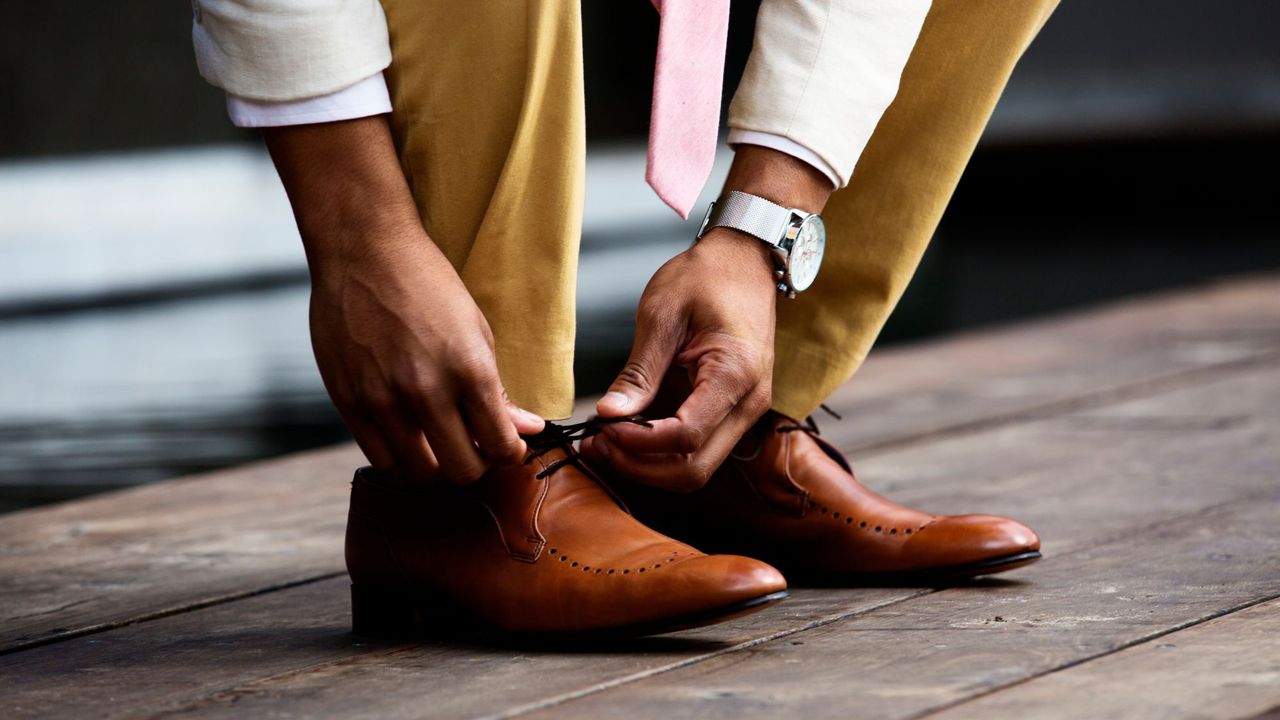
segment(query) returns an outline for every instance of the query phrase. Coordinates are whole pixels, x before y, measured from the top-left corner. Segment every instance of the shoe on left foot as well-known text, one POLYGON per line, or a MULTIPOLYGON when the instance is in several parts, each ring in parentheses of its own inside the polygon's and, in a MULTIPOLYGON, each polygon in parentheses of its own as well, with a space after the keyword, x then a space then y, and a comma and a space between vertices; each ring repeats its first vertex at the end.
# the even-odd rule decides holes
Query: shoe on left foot
POLYGON ((683 496, 627 482, 616 487, 638 519, 654 528, 707 551, 736 553, 765 560, 791 577, 829 582, 954 578, 1001 573, 1039 560, 1040 541, 1036 533, 1018 521, 993 515, 936 515, 898 505, 870 491, 859 482, 844 457, 820 436, 812 420, 801 423, 770 410, 746 435, 704 488, 683 496))

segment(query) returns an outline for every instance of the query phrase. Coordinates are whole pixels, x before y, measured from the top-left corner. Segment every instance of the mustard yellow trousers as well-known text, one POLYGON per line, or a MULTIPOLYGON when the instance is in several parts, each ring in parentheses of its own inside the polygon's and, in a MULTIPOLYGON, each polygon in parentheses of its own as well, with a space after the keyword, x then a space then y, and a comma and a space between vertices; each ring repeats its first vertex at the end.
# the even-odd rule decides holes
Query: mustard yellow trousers
MULTIPOLYGON (((427 231, 457 269, 490 324, 495 337, 498 367, 510 397, 518 404, 551 419, 569 416, 573 401, 574 298, 584 189, 585 133, 580 4, 575 0, 524 0, 508 2, 455 2, 447 0, 384 0, 394 60, 387 73, 393 108, 391 120, 402 166, 427 231)), ((856 372, 911 278, 1015 64, 1057 4, 1057 0, 935 0, 905 70, 898 95, 881 120, 858 163, 850 185, 834 193, 824 213, 829 234, 824 265, 814 286, 794 300, 778 300, 773 408, 789 416, 803 417, 856 372)))

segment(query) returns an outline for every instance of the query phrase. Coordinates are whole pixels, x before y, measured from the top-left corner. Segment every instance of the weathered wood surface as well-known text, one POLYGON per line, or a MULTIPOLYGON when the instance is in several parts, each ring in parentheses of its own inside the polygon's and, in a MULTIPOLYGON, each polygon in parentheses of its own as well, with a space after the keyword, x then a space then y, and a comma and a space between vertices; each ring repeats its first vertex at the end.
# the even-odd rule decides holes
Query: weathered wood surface
POLYGON ((1057 718, 1087 720, 1124 717, 1136 706, 1151 716, 1217 719, 1250 718, 1280 707, 1280 601, 1269 601, 1170 635, 1159 637, 1100 659, 1055 673, 998 693, 993 693, 933 716, 940 720, 984 720, 994 717, 1035 717, 1041 708, 1052 707, 1057 718))
MULTIPOLYGON (((0 657, 0 714, 5 716, 348 715, 459 717, 524 714, 720 716, 790 714, 902 717, 942 710, 957 712, 1133 652, 1145 640, 1280 595, 1280 495, 1274 494, 1280 464, 1280 281, 1261 279, 1051 321, 1048 331, 1036 323, 884 354, 836 399, 853 417, 823 427, 844 448, 865 448, 854 460, 868 484, 934 510, 1004 512, 1025 519, 1043 533, 1049 559, 1002 582, 952 589, 803 589, 779 608, 724 625, 620 646, 575 649, 497 648, 442 641, 366 645, 351 638, 340 550, 347 477, 357 455, 343 448, 0 518, 0 625, 9 653, 0 657)), ((1183 691, 1194 695, 1195 677, 1176 677, 1183 691)))
MULTIPOLYGON (((172 709, 179 715, 229 716, 269 714, 280 708, 303 716, 368 712, 387 717, 418 717, 428 697, 433 718, 500 715, 544 708, 547 714, 610 715, 773 716, 805 696, 858 698, 859 716, 903 717, 1049 671, 1280 593, 1280 527, 1273 523, 1280 494, 1272 479, 1280 460, 1280 369, 1248 372, 1216 383, 1123 404, 1105 414, 1134 429, 1102 447, 1080 413, 941 442, 943 459, 990 463, 1011 448, 1054 448, 1047 466, 1011 469, 1016 484, 985 481, 945 503, 981 498, 989 509, 1019 514, 1046 532, 1050 559, 1003 582, 949 590, 797 590, 795 598, 772 612, 669 639, 589 651, 545 653, 441 643, 389 648, 353 648, 342 660, 301 658, 300 669, 272 674, 240 661, 245 683, 221 686, 226 673, 172 709), (1206 484, 1222 461, 1214 446, 1236 458, 1237 472, 1206 484), (1250 422, 1196 424, 1186 422, 1202 414, 1215 419, 1232 410, 1250 422), (913 678, 913 694, 894 693, 872 701, 886 687, 902 688, 902 678, 913 678), (784 671, 818 649, 827 652, 790 675, 784 671), (1044 493, 1045 485, 1059 486, 1069 477, 1074 493, 1044 493), (713 689, 696 684, 710 675, 713 689), (1152 418, 1164 420, 1153 433, 1152 418)), ((135 652, 184 636, 193 655, 212 643, 201 632, 237 633, 237 626, 265 627, 279 608, 262 615, 244 612, 242 601, 238 624, 229 627, 183 615, 139 626, 135 652)), ((39 649, 42 668, 21 679, 21 667, 0 667, 14 679, 16 698, 41 685, 40 674, 75 678, 87 667, 105 667, 85 640, 39 649)), ((340 618, 346 599, 336 579, 332 587, 284 591, 325 618, 340 618)), ((187 672, 152 673, 147 692, 171 702, 193 689, 187 672)), ((934 463, 931 445, 876 458, 870 465, 884 469, 934 463)), ((202 660, 221 667, 244 657, 248 648, 231 643, 202 660)), ((82 700, 91 706, 114 688, 105 676, 102 688, 87 688, 82 700)), ((338 619, 314 632, 336 639, 344 630, 338 619)), ((801 704, 796 710, 826 716, 817 702, 801 704)))
MULTIPOLYGON (((1280 502, 1280 490, 1173 521, 1141 528, 1150 541, 1142 544, 1119 541, 1072 553, 1012 583, 946 590, 794 636, 792 641, 761 644, 744 653, 722 655, 694 665, 546 708, 539 716, 585 718, 652 716, 714 718, 832 717, 845 712, 868 718, 911 718, 1154 638, 1178 629, 1280 595, 1280 532, 1271 527, 1274 514, 1263 504, 1280 502), (1182 557, 1179 563, 1161 562, 1166 555, 1182 557)), ((1169 681, 1194 685, 1198 678, 1179 675, 1169 681)), ((1142 713, 1141 706, 1128 705, 1124 717, 1142 713)))
MULTIPOLYGON (((360 455, 349 446, 170 483, 110 494, 70 504, 0 517, 0 652, 342 572, 340 548, 347 480, 360 455)), ((1265 361, 1280 350, 1280 277, 1258 277, 945 340, 873 355, 854 382, 834 395, 831 404, 849 419, 828 429, 835 443, 862 456, 950 433, 971 432, 1041 414, 1100 404, 1194 382, 1212 374, 1265 361)))
POLYGON ((341 543, 348 486, 343 480, 357 464, 358 452, 347 447, 298 455, 226 472, 154 485, 0 517, 0 652, 343 571, 341 543))

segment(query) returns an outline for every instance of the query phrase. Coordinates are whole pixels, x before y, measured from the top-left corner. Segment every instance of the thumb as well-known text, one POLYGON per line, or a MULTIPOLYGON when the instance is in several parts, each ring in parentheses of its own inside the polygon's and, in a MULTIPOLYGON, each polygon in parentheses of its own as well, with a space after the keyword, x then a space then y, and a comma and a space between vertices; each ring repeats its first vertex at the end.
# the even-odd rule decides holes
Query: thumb
POLYGON ((618 417, 640 413, 653 401, 663 378, 670 367, 678 348, 678 340, 675 333, 652 329, 649 323, 638 326, 631 354, 623 369, 597 404, 596 411, 601 417, 618 417))
POLYGON ((507 400, 507 412, 517 432, 522 435, 533 435, 543 431, 546 422, 539 416, 512 403, 507 400))

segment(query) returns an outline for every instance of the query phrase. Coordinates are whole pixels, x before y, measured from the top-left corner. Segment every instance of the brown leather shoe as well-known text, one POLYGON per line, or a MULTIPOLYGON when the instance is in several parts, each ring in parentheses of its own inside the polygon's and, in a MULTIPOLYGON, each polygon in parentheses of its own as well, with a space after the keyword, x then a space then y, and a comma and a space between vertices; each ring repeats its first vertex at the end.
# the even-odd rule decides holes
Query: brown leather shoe
POLYGON ((587 633, 650 634, 710 624, 759 610, 786 597, 786 582, 777 570, 759 561, 743 557, 705 554, 651 530, 629 515, 578 459, 567 439, 566 426, 549 425, 548 431, 530 440, 531 456, 526 464, 495 468, 469 488, 457 488, 443 482, 430 482, 410 492, 384 481, 369 467, 357 471, 353 485, 346 543, 346 559, 352 582, 354 629, 363 634, 401 634, 435 622, 454 623, 461 613, 494 628, 517 633, 587 633))
POLYGON ((1030 528, 1011 519, 987 515, 938 516, 904 507, 877 495, 859 483, 842 454, 819 436, 812 420, 802 424, 771 411, 757 423, 704 488, 684 498, 630 483, 617 485, 639 519, 661 531, 710 550, 739 553, 771 562, 791 576, 826 582, 852 582, 986 575, 1020 567, 1040 559, 1039 538, 1030 528))

